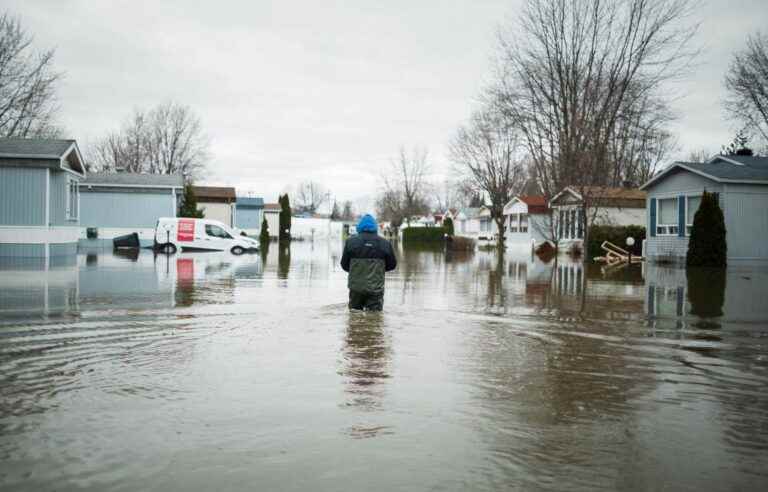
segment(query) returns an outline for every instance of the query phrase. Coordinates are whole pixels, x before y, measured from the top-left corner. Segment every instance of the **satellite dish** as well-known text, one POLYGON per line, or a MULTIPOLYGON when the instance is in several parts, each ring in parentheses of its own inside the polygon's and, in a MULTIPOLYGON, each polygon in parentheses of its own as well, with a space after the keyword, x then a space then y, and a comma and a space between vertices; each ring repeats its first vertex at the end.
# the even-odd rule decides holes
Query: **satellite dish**
POLYGON ((628 237, 626 240, 626 245, 630 247, 634 245, 635 243, 635 241, 633 237, 628 237))

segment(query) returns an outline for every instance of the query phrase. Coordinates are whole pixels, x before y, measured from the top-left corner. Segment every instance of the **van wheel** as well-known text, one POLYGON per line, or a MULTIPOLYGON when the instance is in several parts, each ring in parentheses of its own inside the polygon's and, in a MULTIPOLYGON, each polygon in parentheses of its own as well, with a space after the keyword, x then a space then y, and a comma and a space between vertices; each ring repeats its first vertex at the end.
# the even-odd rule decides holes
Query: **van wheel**
POLYGON ((245 249, 243 247, 239 246, 235 246, 231 249, 231 253, 235 255, 240 255, 244 253, 245 251, 245 249))
POLYGON ((175 254, 177 250, 177 247, 172 243, 165 243, 159 247, 160 252, 167 254, 175 254))

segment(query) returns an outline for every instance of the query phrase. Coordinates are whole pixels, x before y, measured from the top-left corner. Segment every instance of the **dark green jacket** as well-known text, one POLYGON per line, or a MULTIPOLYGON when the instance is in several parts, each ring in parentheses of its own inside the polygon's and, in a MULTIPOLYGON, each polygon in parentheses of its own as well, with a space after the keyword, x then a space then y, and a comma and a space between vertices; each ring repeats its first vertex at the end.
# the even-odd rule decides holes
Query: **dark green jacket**
POLYGON ((384 277, 385 271, 390 271, 396 268, 397 262, 391 244, 386 240, 374 233, 364 232, 347 239, 341 261, 342 268, 349 273, 348 278, 348 287, 350 291, 362 293, 380 294, 384 292, 384 277))

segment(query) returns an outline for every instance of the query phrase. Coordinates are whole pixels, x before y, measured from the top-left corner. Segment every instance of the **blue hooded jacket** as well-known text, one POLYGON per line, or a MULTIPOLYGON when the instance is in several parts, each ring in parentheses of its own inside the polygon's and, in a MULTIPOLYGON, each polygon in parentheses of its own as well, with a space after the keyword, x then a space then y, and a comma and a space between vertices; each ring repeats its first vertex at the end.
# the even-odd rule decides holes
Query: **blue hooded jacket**
POLYGON ((373 216, 369 214, 365 214, 361 219, 356 227, 358 234, 366 232, 376 233, 378 228, 378 224, 373 216))

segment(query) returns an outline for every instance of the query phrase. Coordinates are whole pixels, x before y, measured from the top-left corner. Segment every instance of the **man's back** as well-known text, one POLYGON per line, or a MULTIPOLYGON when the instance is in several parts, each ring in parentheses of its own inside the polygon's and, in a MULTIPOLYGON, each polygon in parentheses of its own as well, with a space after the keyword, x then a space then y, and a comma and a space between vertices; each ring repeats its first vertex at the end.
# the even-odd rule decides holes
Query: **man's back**
POLYGON ((377 225, 372 216, 366 214, 358 225, 358 235, 349 238, 346 242, 341 261, 342 268, 349 273, 348 280, 348 287, 350 291, 350 309, 380 309, 383 304, 384 282, 385 271, 396 269, 397 262, 391 244, 376 233, 377 225))

